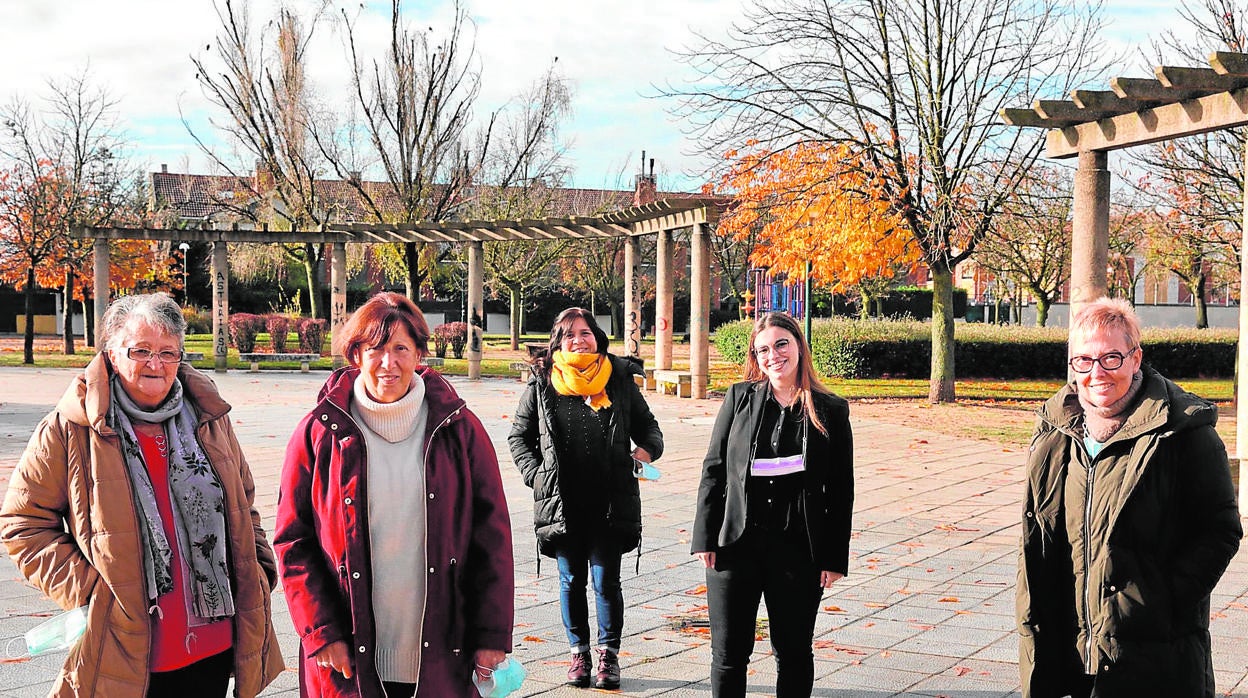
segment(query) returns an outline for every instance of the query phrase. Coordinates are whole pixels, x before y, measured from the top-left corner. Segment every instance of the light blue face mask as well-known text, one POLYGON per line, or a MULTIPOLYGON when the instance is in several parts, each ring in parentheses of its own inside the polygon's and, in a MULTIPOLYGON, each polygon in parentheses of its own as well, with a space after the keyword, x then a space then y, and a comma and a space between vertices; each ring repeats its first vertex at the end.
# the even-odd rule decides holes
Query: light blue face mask
POLYGON ((654 481, 660 479, 661 473, 657 467, 650 463, 633 458, 633 473, 634 477, 640 480, 654 481))
POLYGON ((526 672, 520 662, 507 656, 503 661, 494 668, 491 675, 484 679, 480 679, 477 672, 473 671, 472 680, 482 698, 502 698, 519 689, 526 677, 526 672))
MULTIPOLYGON (((25 633, 24 638, 26 652, 24 656, 33 657, 48 653, 70 649, 84 633, 87 625, 87 607, 83 606, 57 615, 41 623, 25 633)), ((6 647, 6 654, 14 658, 9 648, 18 638, 13 638, 6 647)))

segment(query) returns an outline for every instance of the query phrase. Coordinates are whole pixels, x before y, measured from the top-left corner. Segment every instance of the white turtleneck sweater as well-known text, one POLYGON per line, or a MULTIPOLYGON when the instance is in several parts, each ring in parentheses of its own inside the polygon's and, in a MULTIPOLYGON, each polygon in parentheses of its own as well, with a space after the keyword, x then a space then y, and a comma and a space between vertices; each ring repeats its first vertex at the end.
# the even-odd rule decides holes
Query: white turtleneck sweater
POLYGON ((408 394, 393 403, 378 403, 368 396, 361 376, 354 384, 351 413, 362 424, 367 452, 367 497, 372 579, 372 597, 376 634, 375 662, 381 680, 413 684, 418 682, 421 657, 422 625, 426 600, 426 526, 424 442, 428 414, 423 379, 415 374, 408 394))

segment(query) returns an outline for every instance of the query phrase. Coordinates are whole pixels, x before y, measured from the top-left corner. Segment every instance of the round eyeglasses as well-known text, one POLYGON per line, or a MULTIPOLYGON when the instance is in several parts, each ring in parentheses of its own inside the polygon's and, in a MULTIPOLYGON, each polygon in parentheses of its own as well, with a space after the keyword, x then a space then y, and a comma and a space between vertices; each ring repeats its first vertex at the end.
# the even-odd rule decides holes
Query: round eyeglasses
POLYGON ((1107 371, 1114 371, 1122 367, 1126 359, 1136 353, 1138 347, 1132 349, 1125 355, 1120 352, 1109 352, 1098 357, 1094 357, 1081 355, 1070 358, 1068 364, 1075 373, 1085 374, 1091 372, 1094 365, 1099 363, 1102 368, 1107 371))

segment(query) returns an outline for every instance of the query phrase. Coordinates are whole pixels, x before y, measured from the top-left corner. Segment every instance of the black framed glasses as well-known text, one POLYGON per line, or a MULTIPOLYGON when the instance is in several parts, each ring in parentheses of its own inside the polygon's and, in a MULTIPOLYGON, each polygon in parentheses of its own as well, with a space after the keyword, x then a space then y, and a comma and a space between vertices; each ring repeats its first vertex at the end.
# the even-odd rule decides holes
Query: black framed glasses
POLYGON ((1068 362, 1071 369, 1076 373, 1085 374, 1091 372, 1095 364, 1099 363, 1102 368, 1107 371, 1114 371, 1122 367, 1126 359, 1136 353, 1139 347, 1132 349, 1125 355, 1119 352, 1110 352, 1098 357, 1094 357, 1081 355, 1072 357, 1068 362))
POLYGON ((161 364, 180 363, 184 361, 187 353, 179 351, 165 350, 158 352, 154 352, 148 348, 138 347, 128 347, 126 350, 126 356, 132 360, 141 363, 146 363, 150 361, 155 357, 161 364))

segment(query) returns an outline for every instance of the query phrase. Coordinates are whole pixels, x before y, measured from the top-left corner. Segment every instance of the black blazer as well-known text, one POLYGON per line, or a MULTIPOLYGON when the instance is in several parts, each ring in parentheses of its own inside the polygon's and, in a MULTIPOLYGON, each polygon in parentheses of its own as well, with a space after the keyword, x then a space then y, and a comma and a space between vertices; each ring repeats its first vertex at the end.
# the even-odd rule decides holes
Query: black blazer
MULTIPOLYGON (((711 552, 735 543, 746 529, 746 482, 753 457, 762 410, 768 392, 766 382, 743 382, 735 384, 729 389, 717 418, 704 462, 693 532, 692 552, 711 552)), ((806 467, 803 484, 803 502, 812 559, 819 569, 847 574, 853 503, 853 447, 848 403, 836 395, 813 393, 818 413, 828 433, 827 437, 809 422, 804 455, 806 467)))

